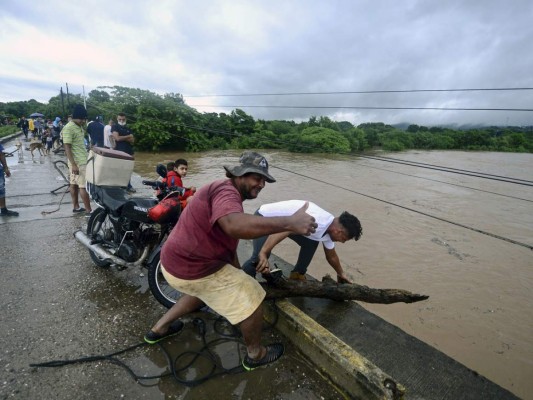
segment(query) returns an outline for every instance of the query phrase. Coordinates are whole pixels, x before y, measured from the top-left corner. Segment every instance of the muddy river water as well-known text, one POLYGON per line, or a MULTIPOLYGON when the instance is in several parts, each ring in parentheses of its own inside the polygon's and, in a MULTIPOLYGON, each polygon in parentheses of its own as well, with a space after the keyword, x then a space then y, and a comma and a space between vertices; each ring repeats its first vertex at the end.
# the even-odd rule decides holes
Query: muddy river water
MULTIPOLYGON (((305 155, 270 150, 262 152, 268 159, 277 182, 266 186, 257 199, 245 202, 245 211, 252 212, 263 203, 292 199, 310 200, 336 215, 345 210, 357 215, 362 222, 364 233, 360 240, 336 245, 343 267, 357 283, 374 287, 404 289, 431 296, 427 301, 413 304, 378 305, 361 304, 371 311, 523 398, 532 398, 533 386, 533 252, 533 186, 505 182, 353 156, 305 155)), ((410 151, 401 153, 379 155, 418 162, 533 181, 533 154, 478 152, 410 151)), ((225 176, 221 165, 236 163, 241 152, 232 150, 197 153, 136 153, 135 171, 145 178, 156 178, 155 164, 182 158, 189 160, 189 174, 184 180, 186 185, 200 186, 225 176)), ((319 249, 307 273, 319 278, 333 271, 326 262, 323 253, 319 249)), ((291 240, 276 246, 275 253, 290 262, 295 263, 298 249, 291 240)))

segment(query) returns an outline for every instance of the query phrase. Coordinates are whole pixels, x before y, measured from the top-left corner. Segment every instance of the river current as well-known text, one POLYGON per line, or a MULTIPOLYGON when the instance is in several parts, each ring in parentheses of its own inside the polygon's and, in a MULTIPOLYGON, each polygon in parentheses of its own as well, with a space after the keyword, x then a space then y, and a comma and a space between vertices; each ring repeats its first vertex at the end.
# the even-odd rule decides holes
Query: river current
MULTIPOLYGON (((265 187, 257 199, 243 203, 246 211, 252 213, 263 203, 292 199, 310 200, 337 216, 346 209, 361 220, 364 233, 360 240, 337 244, 336 248, 344 268, 356 283, 378 288, 398 288, 429 295, 428 301, 412 304, 377 305, 361 303, 364 307, 523 398, 533 398, 533 250, 533 186, 506 182, 354 156, 299 154, 271 150, 262 152, 270 162, 270 172, 278 181, 265 187)), ((526 180, 533 180, 533 154, 445 151, 409 151, 400 153, 378 153, 381 156, 526 180)), ((136 153, 135 172, 146 178, 156 178, 155 164, 185 158, 189 163, 189 173, 184 180, 185 185, 201 186, 216 179, 224 178, 223 164, 236 165, 240 150, 197 153, 136 153)), ((323 252, 318 250, 307 273, 318 279, 333 271, 326 262, 323 252)), ((278 245, 274 252, 289 262, 295 263, 298 249, 293 242, 287 240, 278 245)))

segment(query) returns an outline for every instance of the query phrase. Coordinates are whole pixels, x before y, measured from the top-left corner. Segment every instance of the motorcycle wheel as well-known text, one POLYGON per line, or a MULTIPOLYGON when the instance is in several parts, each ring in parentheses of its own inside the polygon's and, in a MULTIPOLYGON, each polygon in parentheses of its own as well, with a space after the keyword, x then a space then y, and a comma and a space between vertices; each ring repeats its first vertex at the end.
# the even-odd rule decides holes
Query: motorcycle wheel
MULTIPOLYGON (((110 233, 114 234, 114 227, 109 219, 108 214, 104 208, 98 208, 92 212, 88 222, 87 231, 87 235, 95 240, 99 241, 106 238, 110 233)), ((99 257, 93 252, 89 250, 90 256, 95 265, 99 267, 106 268, 110 266, 111 262, 106 260, 99 257)))
POLYGON ((152 262, 148 267, 148 281, 150 290, 158 302, 167 308, 171 308, 182 295, 179 291, 175 289, 167 282, 162 273, 161 269, 160 254, 157 254, 154 258, 152 262))

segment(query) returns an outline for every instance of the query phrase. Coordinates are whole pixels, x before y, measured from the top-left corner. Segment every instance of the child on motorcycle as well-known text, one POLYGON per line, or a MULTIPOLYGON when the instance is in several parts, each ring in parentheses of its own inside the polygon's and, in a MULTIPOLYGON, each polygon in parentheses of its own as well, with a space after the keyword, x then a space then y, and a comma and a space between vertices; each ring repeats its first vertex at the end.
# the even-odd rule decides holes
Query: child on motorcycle
MULTIPOLYGON (((188 169, 188 164, 186 160, 182 159, 179 159, 174 162, 168 163, 166 167, 166 176, 161 181, 166 184, 167 187, 185 187, 182 179, 187 175, 188 169)), ((186 189, 185 193, 180 197, 180 201, 182 209, 186 206, 189 199, 196 191, 196 188, 193 186, 186 189)))
MULTIPOLYGON (((174 163, 174 171, 177 175, 176 179, 177 185, 181 187, 185 187, 183 183, 183 178, 187 175, 188 169, 188 162, 184 159, 177 159, 174 163)), ((193 196, 197 189, 193 186, 187 188, 183 196, 181 196, 181 200, 182 208, 184 208, 189 200, 191 196, 193 196)))

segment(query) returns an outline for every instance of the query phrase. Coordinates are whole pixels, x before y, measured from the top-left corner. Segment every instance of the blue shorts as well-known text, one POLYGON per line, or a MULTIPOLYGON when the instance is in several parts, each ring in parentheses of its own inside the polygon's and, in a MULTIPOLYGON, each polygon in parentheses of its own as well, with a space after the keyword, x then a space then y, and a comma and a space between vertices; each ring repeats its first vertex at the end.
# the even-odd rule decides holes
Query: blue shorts
POLYGON ((0 168, 0 198, 4 198, 5 196, 5 177, 3 168, 0 168))

